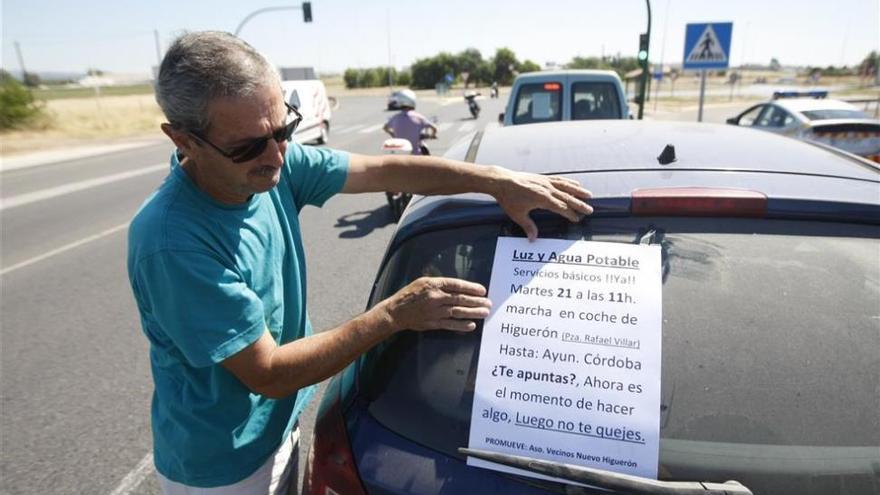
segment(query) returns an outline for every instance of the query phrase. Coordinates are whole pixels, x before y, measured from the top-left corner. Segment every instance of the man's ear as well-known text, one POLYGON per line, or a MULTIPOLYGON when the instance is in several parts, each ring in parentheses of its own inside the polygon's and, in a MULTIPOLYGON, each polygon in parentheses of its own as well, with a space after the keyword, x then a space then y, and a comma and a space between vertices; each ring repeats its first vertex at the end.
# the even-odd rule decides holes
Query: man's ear
POLYGON ((177 129, 169 123, 163 123, 160 127, 163 132, 171 139, 178 149, 184 153, 184 155, 191 156, 190 150, 197 144, 193 138, 189 133, 177 129))

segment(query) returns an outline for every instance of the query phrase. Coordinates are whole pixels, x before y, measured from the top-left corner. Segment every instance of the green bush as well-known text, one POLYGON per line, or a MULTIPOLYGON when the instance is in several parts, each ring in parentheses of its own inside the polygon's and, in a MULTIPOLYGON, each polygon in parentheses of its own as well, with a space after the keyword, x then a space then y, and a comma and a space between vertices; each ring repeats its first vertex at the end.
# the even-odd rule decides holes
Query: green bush
POLYGON ((42 106, 35 101, 31 92, 20 83, 7 75, 0 77, 0 130, 4 130, 22 127, 33 121, 38 116, 42 113, 42 106))

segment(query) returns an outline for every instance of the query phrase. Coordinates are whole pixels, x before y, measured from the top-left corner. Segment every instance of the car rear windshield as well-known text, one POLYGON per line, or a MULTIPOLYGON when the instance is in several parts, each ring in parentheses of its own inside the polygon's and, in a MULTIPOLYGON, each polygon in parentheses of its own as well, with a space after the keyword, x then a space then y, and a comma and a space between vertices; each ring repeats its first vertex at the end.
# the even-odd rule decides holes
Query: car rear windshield
POLYGON ((828 109, 824 110, 814 110, 801 112, 809 120, 845 119, 850 118, 861 119, 869 117, 865 113, 856 110, 838 109, 828 109))
POLYGON ((513 119, 513 124, 522 124, 557 121, 562 119, 562 84, 558 82, 546 82, 542 83, 522 84, 516 96, 513 119))
MULTIPOLYGON (((877 493, 875 464, 880 446, 880 387, 880 232, 875 226, 771 220, 659 218, 596 218, 581 224, 542 226, 542 237, 626 243, 639 242, 645 232, 651 230, 662 247, 663 295, 660 478, 664 479, 738 480, 759 493, 820 493, 823 486, 830 492, 877 493)), ((481 331, 471 333, 435 332, 404 332, 372 351, 361 371, 371 415, 395 433, 454 457, 458 447, 467 446, 481 331)), ((506 227, 487 225, 431 232, 408 240, 390 258, 379 278, 373 304, 422 275, 458 277, 488 285, 497 237, 506 234, 506 227)))
POLYGON ((615 119, 622 118, 616 84, 601 82, 578 82, 572 85, 572 120, 615 119))

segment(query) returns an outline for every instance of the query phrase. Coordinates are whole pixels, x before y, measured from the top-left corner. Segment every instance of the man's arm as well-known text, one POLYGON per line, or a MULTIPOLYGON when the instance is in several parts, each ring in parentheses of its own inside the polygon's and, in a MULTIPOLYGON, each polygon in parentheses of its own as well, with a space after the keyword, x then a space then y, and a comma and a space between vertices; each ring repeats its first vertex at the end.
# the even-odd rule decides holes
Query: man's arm
POLYGON ((473 164, 436 157, 393 155, 370 156, 351 154, 348 176, 341 192, 350 193, 389 191, 400 191, 424 195, 454 194, 469 192, 485 193, 493 196, 513 221, 520 225, 532 241, 537 235, 537 227, 527 214, 534 209, 543 209, 555 212, 574 222, 579 220, 582 215, 590 214, 593 209, 582 200, 590 198, 590 193, 574 180, 560 177, 514 172, 501 167, 473 164))
POLYGON ((306 386, 317 383, 341 370, 361 354, 394 333, 403 330, 436 330, 471 331, 477 327, 473 320, 487 317, 491 303, 485 296, 487 290, 479 284, 451 278, 420 278, 356 318, 330 330, 280 346, 279 347, 267 331, 254 343, 221 363, 253 392, 273 398, 285 397, 306 386))

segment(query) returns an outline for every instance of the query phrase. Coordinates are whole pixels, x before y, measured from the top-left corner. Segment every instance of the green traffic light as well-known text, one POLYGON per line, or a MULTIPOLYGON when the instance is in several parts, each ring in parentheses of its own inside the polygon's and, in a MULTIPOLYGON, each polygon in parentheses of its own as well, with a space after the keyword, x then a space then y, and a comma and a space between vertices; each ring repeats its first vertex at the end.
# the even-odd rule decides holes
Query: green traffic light
POLYGON ((648 55, 647 52, 648 51, 642 50, 638 52, 638 58, 640 61, 644 61, 647 60, 648 55))

